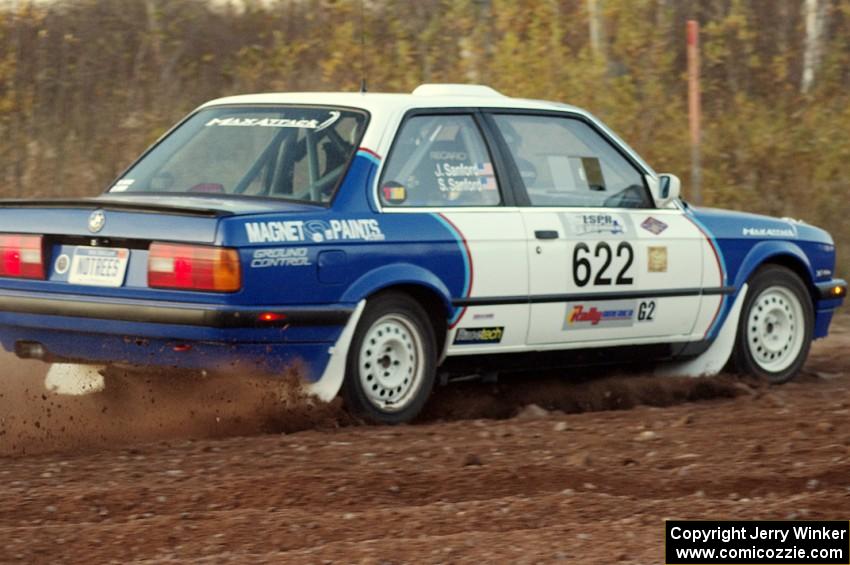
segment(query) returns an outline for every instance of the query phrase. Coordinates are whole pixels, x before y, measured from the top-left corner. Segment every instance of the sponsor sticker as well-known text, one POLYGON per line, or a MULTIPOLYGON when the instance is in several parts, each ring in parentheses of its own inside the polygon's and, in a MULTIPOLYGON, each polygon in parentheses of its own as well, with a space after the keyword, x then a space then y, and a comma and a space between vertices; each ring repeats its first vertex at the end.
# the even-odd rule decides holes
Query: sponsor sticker
POLYGON ((383 241, 385 237, 377 220, 371 219, 336 219, 328 221, 320 220, 303 221, 299 220, 283 221, 249 222, 245 224, 246 234, 250 243, 310 242, 317 243, 328 241, 383 241))
POLYGON ((453 343, 457 345, 482 344, 497 344, 501 342, 504 332, 504 327, 488 327, 484 328, 459 328, 457 332, 453 343))
POLYGON ((797 231, 795 227, 791 226, 787 228, 770 228, 744 227, 742 230, 742 235, 746 237, 791 237, 793 238, 797 237, 797 231))
POLYGON ((606 214, 573 214, 562 216, 562 219, 566 227, 576 236, 600 235, 621 235, 627 233, 627 227, 624 217, 614 214, 606 214))
POLYGON ((652 217, 648 217, 640 224, 643 229, 655 235, 659 235, 668 228, 667 224, 659 220, 652 217))
POLYGON ((628 327, 633 325, 635 316, 636 305, 634 301, 626 300, 624 301, 608 301, 581 303, 568 303, 563 328, 564 330, 587 329, 606 327, 628 327))
POLYGON ((283 128, 293 128, 312 129, 320 131, 334 124, 341 117, 341 112, 337 111, 330 111, 328 118, 321 122, 315 119, 303 119, 281 117, 275 118, 245 118, 235 117, 213 118, 206 123, 204 127, 260 127, 283 128))
POLYGON ((652 273, 660 273, 667 272, 668 268, 668 250, 666 246, 650 246, 648 249, 648 271, 652 273))
POLYGON ((254 269, 260 268, 285 267, 308 266, 312 264, 309 257, 308 249, 304 247, 298 248, 270 248, 258 249, 254 251, 250 265, 254 269))

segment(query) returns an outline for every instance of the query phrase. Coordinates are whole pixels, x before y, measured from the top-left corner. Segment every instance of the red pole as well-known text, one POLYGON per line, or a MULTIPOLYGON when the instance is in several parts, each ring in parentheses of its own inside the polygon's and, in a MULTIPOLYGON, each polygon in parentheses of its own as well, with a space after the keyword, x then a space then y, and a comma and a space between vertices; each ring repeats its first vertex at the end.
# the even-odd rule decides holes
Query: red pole
POLYGON ((699 22, 690 19, 687 23, 687 51, 688 73, 688 100, 691 153, 691 176, 692 196, 694 203, 698 205, 702 203, 701 186, 701 108, 700 83, 699 22))

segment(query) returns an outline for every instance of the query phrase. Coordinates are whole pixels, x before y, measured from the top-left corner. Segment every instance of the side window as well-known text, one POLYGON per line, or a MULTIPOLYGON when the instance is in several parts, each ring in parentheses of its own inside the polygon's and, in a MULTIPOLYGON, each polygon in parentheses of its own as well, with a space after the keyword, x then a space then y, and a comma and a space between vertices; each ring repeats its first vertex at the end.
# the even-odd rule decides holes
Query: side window
POLYGON ((499 188, 491 159, 480 132, 472 117, 468 115, 415 116, 405 121, 395 140, 379 186, 381 202, 387 207, 399 207, 496 206, 501 203, 499 188))
POLYGON ((583 121, 566 117, 496 114, 494 119, 508 147, 522 178, 532 206, 599 207, 624 208, 652 208, 652 202, 641 173, 602 136, 583 121))

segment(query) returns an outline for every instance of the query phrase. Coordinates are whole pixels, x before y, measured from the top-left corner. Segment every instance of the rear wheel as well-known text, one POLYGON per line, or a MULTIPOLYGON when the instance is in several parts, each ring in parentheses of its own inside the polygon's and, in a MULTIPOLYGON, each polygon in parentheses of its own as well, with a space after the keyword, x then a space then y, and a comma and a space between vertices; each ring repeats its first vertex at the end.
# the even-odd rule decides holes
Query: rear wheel
POLYGON ((433 388, 436 370, 436 347, 434 330, 423 307, 407 295, 393 292, 380 295, 369 300, 356 329, 349 353, 342 393, 346 406, 351 412, 373 423, 395 424, 409 422, 420 412, 433 388))
POLYGON ((741 316, 732 361, 737 371, 764 377, 774 383, 788 382, 798 374, 807 358, 812 338, 813 308, 807 289, 796 274, 784 267, 769 265, 758 270, 750 279, 748 293, 741 316))

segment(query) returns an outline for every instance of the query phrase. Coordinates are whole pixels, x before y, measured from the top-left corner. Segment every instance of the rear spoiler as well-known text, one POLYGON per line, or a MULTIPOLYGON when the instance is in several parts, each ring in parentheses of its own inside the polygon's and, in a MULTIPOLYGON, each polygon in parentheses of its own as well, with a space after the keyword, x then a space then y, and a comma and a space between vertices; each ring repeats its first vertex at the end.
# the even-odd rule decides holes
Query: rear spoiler
POLYGON ((163 214, 214 218, 233 215, 231 211, 210 208, 172 205, 143 202, 136 200, 101 198, 53 199, 34 200, 30 199, 0 199, 0 208, 53 208, 98 209, 110 211, 131 211, 145 213, 163 214))

